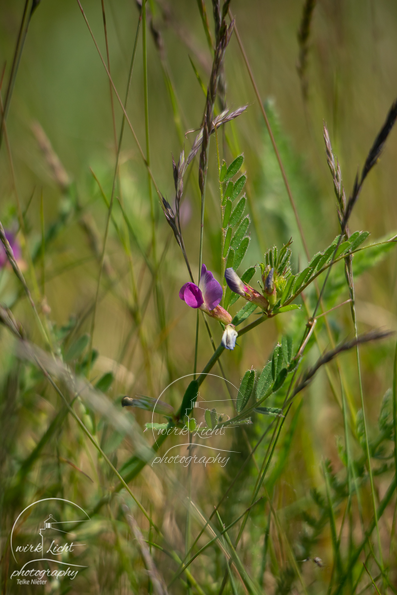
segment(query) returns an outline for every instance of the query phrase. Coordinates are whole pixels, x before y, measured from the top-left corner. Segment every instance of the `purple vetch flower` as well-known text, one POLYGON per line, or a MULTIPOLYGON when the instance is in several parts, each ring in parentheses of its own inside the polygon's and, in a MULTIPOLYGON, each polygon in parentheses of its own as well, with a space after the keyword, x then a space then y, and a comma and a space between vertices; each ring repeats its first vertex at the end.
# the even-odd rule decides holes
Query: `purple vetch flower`
POLYGON ((214 277, 212 272, 208 271, 203 263, 201 271, 201 276, 199 286, 191 282, 184 284, 179 292, 179 297, 189 306, 195 309, 199 308, 209 315, 215 318, 226 325, 230 324, 232 320, 231 315, 223 308, 219 304, 222 298, 223 293, 222 288, 218 281, 214 277))
POLYGON ((228 285, 231 290, 239 295, 248 301, 256 304, 264 310, 267 311, 269 308, 269 301, 260 293, 249 285, 242 281, 233 268, 227 268, 225 272, 225 278, 228 285))
MULTIPOLYGON (((14 234, 10 231, 4 230, 4 234, 9 243, 14 257, 16 261, 20 260, 21 256, 21 249, 19 243, 16 239, 14 234)), ((2 242, 0 242, 0 269, 4 268, 8 262, 8 258, 4 246, 2 242)))

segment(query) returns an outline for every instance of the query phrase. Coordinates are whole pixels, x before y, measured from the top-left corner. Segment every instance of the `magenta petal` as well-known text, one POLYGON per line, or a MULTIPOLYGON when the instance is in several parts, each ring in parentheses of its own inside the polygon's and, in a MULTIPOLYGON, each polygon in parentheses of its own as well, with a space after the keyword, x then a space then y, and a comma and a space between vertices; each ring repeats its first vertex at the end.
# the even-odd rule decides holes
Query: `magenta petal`
POLYGON ((15 259, 19 260, 21 256, 21 251, 20 246, 14 235, 10 232, 5 232, 6 237, 9 242, 15 259))
MULTIPOLYGON (((5 231, 5 235, 10 245, 13 255, 16 260, 20 259, 21 255, 21 250, 18 242, 15 238, 14 233, 7 231, 5 231)), ((2 243, 0 243, 0 268, 3 268, 7 264, 8 260, 4 247, 2 243)))
POLYGON ((203 296, 201 291, 198 286, 191 282, 187 282, 189 283, 184 284, 180 290, 179 295, 180 299, 184 300, 187 305, 193 308, 199 308, 204 302, 203 296))
POLYGON ((212 273, 206 269, 206 267, 203 263, 202 268, 202 273, 200 281, 200 287, 203 293, 204 297, 205 304, 210 311, 214 309, 217 305, 218 306, 222 298, 223 293, 222 288, 219 282, 214 278, 212 273))

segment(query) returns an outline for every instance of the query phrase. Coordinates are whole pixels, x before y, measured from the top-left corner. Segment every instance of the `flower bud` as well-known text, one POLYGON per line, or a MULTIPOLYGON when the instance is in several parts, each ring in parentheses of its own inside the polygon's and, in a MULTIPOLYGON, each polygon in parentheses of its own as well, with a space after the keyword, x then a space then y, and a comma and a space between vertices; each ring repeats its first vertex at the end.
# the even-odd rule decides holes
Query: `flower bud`
POLYGON ((256 304, 264 310, 268 310, 269 301, 257 291, 249 285, 243 282, 231 267, 225 270, 225 278, 229 287, 232 291, 245 298, 246 300, 256 304))
POLYGON ((239 295, 244 297, 245 295, 246 286, 234 270, 233 268, 227 268, 225 272, 225 278, 228 285, 231 290, 239 295))
POLYGON ((231 350, 233 350, 235 346, 237 337, 238 335, 237 331, 235 329, 234 325, 230 324, 229 323, 226 327, 222 337, 222 344, 224 348, 231 350))
POLYGON ((273 293, 274 286, 273 282, 274 272, 274 268, 272 268, 266 278, 264 282, 264 284, 265 292, 270 295, 271 294, 273 293))

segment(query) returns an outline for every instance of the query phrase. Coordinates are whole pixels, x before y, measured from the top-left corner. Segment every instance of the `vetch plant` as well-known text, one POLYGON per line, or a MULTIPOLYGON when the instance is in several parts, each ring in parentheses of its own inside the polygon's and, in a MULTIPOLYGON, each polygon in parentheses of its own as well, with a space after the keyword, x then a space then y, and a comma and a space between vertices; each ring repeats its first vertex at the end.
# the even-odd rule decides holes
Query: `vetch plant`
MULTIPOLYGON (((189 2, 183 12, 166 0, 137 2, 135 39, 124 20, 123 3, 114 3, 110 20, 107 2, 101 1, 103 37, 98 41, 83 0, 76 1, 98 54, 86 52, 95 91, 108 82, 110 95, 91 93, 88 84, 75 96, 83 99, 77 131, 84 144, 70 160, 65 147, 74 152, 76 132, 56 138, 73 120, 56 113, 56 130, 37 93, 44 93, 46 60, 38 65, 39 44, 29 56, 22 56, 32 14, 41 33, 39 1, 26 1, 13 56, 9 55, 1 81, 4 109, 0 109, 1 191, 0 257, 0 318, 2 346, 0 374, 1 463, 3 591, 9 590, 10 530, 21 509, 46 496, 68 498, 89 512, 92 523, 72 529, 84 536, 87 573, 75 592, 100 584, 106 592, 216 595, 357 595, 371 591, 393 594, 396 583, 397 354, 392 354, 389 328, 395 328, 393 278, 382 259, 396 246, 396 230, 372 241, 369 232, 389 225, 383 214, 392 212, 393 185, 386 185, 387 159, 371 179, 373 200, 358 201, 382 152, 397 117, 397 103, 393 103, 349 195, 345 190, 342 171, 324 124, 325 158, 315 163, 310 151, 318 150, 316 133, 306 138, 299 104, 283 101, 295 140, 288 140, 274 106, 259 93, 267 86, 255 79, 255 70, 277 76, 276 95, 292 91, 276 62, 292 59, 269 27, 265 37, 277 49, 269 63, 260 38, 254 38, 245 52, 244 39, 254 22, 247 17, 274 17, 272 3, 265 7, 244 5, 247 16, 241 33, 231 0, 189 2), (108 125, 96 127, 104 138, 90 140, 85 123, 102 115, 106 101, 111 109, 108 125), (17 142, 31 114, 43 127, 34 126, 37 144, 17 142), (204 27, 205 48, 195 41, 194 10, 204 27), (22 91, 36 67, 39 82, 24 101, 22 91), (328 191, 336 196, 333 220, 325 200, 328 191), (18 232, 14 235, 8 222, 18 216, 18 232), (88 99, 99 108, 85 117, 88 99), (143 114, 139 114, 139 80, 142 84, 143 114), (29 266, 22 270, 19 240, 29 266), (128 73, 120 70, 130 49, 128 73), (182 215, 186 205, 192 213, 189 221, 182 215), (178 60, 185 45, 186 61, 178 60), (251 83, 258 105, 252 102, 251 83)), ((315 0, 303 0, 298 65, 308 129, 318 130, 317 113, 330 117, 344 155, 344 168, 365 137, 358 127, 346 128, 356 107, 349 84, 361 89, 358 56, 340 62, 343 94, 327 79, 326 93, 311 95, 313 61, 307 59, 317 45, 315 0)), ((348 25, 357 35, 366 30, 362 14, 337 11, 346 22, 328 18, 322 29, 348 25)), ((384 114, 373 100, 359 106, 371 135, 384 114)), ((5 27, 12 27, 19 7, 1 7, 5 27)), ((79 80, 84 74, 78 62, 58 75, 79 80)), ((368 67, 380 52, 362 61, 377 90, 380 82, 368 67)), ((58 87, 74 93, 74 84, 59 87, 59 80, 49 94, 55 107, 58 87)), ((36 39, 54 39, 61 26, 53 21, 54 35, 43 34, 36 39)), ((345 55, 349 37, 336 37, 345 55)), ((67 591, 69 584, 51 584, 47 589, 67 591)), ((21 525, 15 535, 22 540, 27 528, 21 525)), ((72 110, 78 101, 60 102, 72 110)), ((385 2, 375 8, 384 18, 385 2)))

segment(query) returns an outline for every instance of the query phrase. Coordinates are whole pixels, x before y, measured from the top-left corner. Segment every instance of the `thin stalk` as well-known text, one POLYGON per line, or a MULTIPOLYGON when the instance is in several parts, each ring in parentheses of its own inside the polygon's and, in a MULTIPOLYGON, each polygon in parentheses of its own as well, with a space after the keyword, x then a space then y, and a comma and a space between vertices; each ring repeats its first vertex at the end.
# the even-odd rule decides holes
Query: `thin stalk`
MULTIPOLYGON (((362 551, 367 544, 370 537, 376 526, 377 522, 374 516, 369 527, 365 533, 364 537, 360 545, 356 549, 355 553, 351 558, 346 572, 339 582, 338 587, 334 594, 334 595, 338 595, 343 592, 344 585, 347 579, 357 562, 362 551)), ((376 514, 376 519, 380 519, 385 511, 392 498, 397 486, 397 476, 395 475, 383 499, 378 506, 376 514)))
POLYGON ((10 76, 6 93, 4 106, 4 110, 1 115, 0 130, 0 149, 2 143, 4 127, 5 122, 7 117, 17 73, 26 37, 32 11, 31 10, 30 16, 27 16, 29 0, 25 0, 25 4, 20 25, 11 68, 10 76), (24 24, 27 18, 26 26, 24 29, 24 24))
MULTIPOLYGON (((262 101, 260 95, 250 64, 239 34, 237 26, 235 26, 235 32, 239 47, 251 81, 256 96, 262 113, 279 167, 288 196, 294 215, 307 259, 310 260, 310 255, 304 232, 292 193, 289 184, 284 167, 273 133, 267 114, 262 101)), ((332 345, 334 347, 334 342, 329 324, 326 318, 325 322, 328 335, 332 345)), ((316 284, 316 290, 319 295, 318 305, 319 305, 321 302, 323 291, 319 292, 316 284)), ((337 364, 339 375, 343 378, 341 370, 338 363, 337 364)), ((233 18, 230 9, 229 10, 230 18, 233 18)), ((317 308, 317 306, 313 316, 314 318, 317 308)))
MULTIPOLYGON (((105 9, 104 0, 101 0, 102 13, 103 17, 103 22, 105 41, 107 62, 107 66, 110 73, 111 70, 110 65, 110 54, 109 49, 107 29, 106 14, 105 9)), ((115 150, 116 155, 118 148, 117 137, 116 126, 114 105, 113 92, 111 84, 109 80, 110 99, 112 118, 113 131, 115 150)))
MULTIPOLYGON (((144 90, 145 120, 146 155, 146 162, 149 169, 150 167, 150 148, 149 125, 149 115, 148 92, 147 61, 147 12, 146 10, 147 0, 143 0, 142 5, 142 33, 143 55, 143 68, 144 90)), ((152 233, 152 250, 154 262, 156 264, 156 249, 155 216, 154 201, 152 189, 151 177, 148 170, 148 187, 150 202, 152 233)))
POLYGON ((41 370, 46 378, 63 401, 69 412, 81 428, 96 449, 98 451, 117 477, 122 485, 127 491, 139 508, 149 522, 158 533, 161 533, 148 514, 143 506, 134 495, 129 487, 100 446, 95 440, 92 435, 78 415, 77 415, 65 396, 59 388, 38 358, 34 356, 35 361, 37 365, 41 370))
MULTIPOLYGON (((269 120, 260 95, 251 67, 236 25, 234 29, 238 44, 246 67, 260 107, 271 142, 279 167, 283 180, 297 224, 302 242, 307 258, 310 260, 308 247, 306 241, 303 229, 292 193, 289 184, 283 164, 278 149, 269 120)), ((233 19, 230 9, 229 10, 230 19, 233 19)))
MULTIPOLYGON (((104 261, 106 252, 106 247, 110 223, 112 218, 112 214, 118 170, 120 153, 123 139, 126 113, 125 111, 128 100, 130 86, 138 39, 141 17, 139 17, 138 22, 133 50, 130 65, 129 74, 123 107, 123 114, 120 131, 113 178, 111 194, 106 222, 98 277, 92 317, 90 339, 89 353, 92 354, 92 350, 95 327, 97 306, 99 298, 99 293, 104 261)), ((101 55, 101 58, 109 76, 109 80, 115 90, 109 71, 101 55)), ((79 0, 77 0, 80 6, 81 7, 79 0)), ((87 20, 86 22, 88 27, 89 27, 87 20)), ((96 46, 96 42, 94 38, 94 42, 96 46)), ((116 90, 117 98, 119 98, 116 90)), ((86 18, 83 12, 84 19, 86 18)))
MULTIPOLYGON (((221 174, 221 163, 219 146, 218 131, 216 126, 215 130, 216 148, 218 167, 218 176, 220 197, 221 217, 222 226, 221 241, 221 275, 223 290, 225 287, 225 280, 224 276, 226 265, 226 257, 224 257, 224 248, 226 236, 226 230, 223 226, 224 212, 225 208, 223 204, 224 193, 223 192, 223 185, 220 178, 221 174)), ((223 302, 224 300, 224 296, 225 292, 223 292, 223 302)))
MULTIPOLYGON (((359 385, 359 389, 361 406, 363 414, 363 423, 365 446, 371 490, 371 496, 374 514, 374 518, 376 530, 379 551, 381 570, 383 574, 384 568, 381 541, 377 513, 375 489, 371 461, 369 445, 367 421, 364 398, 362 379, 361 364, 359 346, 357 343, 356 348, 357 366, 359 385)), ((352 314, 356 339, 358 336, 358 330, 355 306, 355 287, 353 279, 353 272, 352 275, 352 314)))
MULTIPOLYGON (((233 521, 221 531, 212 539, 203 546, 186 562, 182 562, 182 567, 173 578, 167 587, 170 587, 180 575, 184 571, 185 571, 192 562, 204 551, 211 545, 230 530, 233 526, 239 522, 239 521, 244 515, 261 501, 263 500, 263 496, 257 500, 257 501, 250 505, 250 507, 243 512, 238 518, 233 521)), ((215 511, 211 514, 214 515, 215 511)))

